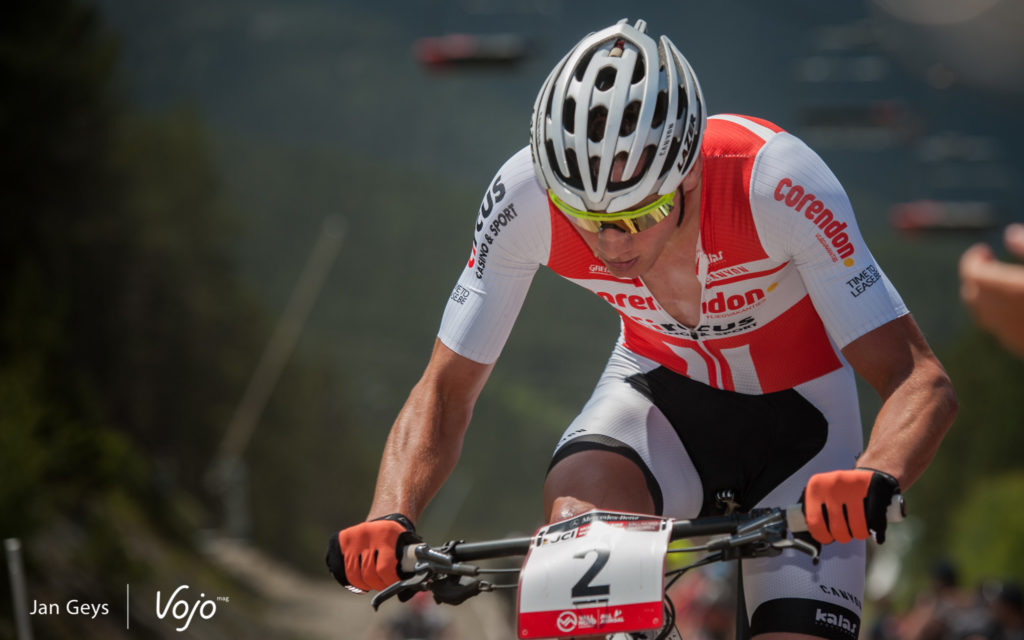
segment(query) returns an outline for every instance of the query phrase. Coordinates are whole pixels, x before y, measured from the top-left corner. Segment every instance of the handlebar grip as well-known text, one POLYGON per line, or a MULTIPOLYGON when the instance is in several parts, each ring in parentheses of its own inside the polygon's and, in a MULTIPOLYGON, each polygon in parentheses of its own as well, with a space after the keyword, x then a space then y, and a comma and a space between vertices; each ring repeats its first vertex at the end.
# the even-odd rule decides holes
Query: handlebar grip
POLYGON ((423 543, 413 543, 405 546, 400 555, 400 568, 402 572, 411 574, 415 572, 415 566, 418 560, 417 561, 416 549, 423 543))
MULTIPOLYGON (((796 533, 808 531, 802 505, 798 504, 786 508, 786 512, 787 526, 790 531, 796 533)), ((894 494, 886 512, 886 518, 888 523, 894 523, 902 521, 905 517, 905 502, 902 494, 894 494)))

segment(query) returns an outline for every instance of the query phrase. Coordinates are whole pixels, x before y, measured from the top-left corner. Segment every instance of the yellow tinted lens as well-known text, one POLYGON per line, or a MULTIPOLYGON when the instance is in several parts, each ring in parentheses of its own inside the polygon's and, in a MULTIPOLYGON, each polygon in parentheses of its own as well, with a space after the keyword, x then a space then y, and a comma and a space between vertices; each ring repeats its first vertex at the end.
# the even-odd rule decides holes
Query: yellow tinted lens
POLYGON ((596 233, 600 231, 602 224, 599 222, 585 218, 573 217, 573 224, 587 232, 596 233))
POLYGON ((574 218, 576 225, 588 232, 596 232, 611 225, 627 233, 635 234, 650 228, 668 216, 673 207, 676 191, 665 195, 651 203, 637 209, 610 213, 598 213, 580 210, 570 206, 562 201, 549 188, 548 193, 551 200, 559 210, 574 218))

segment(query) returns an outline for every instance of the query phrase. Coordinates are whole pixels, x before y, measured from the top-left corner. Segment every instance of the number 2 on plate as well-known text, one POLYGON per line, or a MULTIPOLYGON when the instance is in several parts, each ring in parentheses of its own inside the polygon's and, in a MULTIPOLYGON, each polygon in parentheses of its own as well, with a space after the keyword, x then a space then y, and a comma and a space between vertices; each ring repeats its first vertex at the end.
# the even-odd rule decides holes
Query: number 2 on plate
POLYGON ((576 584, 571 588, 571 595, 572 599, 587 598, 610 595, 610 585, 606 584, 592 585, 592 581, 607 563, 611 552, 606 548, 593 548, 574 555, 575 559, 585 559, 592 554, 596 554, 594 561, 576 584))

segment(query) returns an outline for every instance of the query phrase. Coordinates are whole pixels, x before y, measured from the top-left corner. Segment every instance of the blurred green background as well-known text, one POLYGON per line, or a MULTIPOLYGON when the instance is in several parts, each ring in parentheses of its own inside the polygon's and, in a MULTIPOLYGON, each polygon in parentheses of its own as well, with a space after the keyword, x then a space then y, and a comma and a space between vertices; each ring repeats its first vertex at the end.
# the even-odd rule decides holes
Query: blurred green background
MULTIPOLYGON (((756 1, 618 3, 575 0, 409 0, 369 4, 338 0, 246 1, 15 0, 0 21, 0 523, 0 537, 21 539, 31 598, 62 602, 75 595, 113 604, 107 622, 35 617, 38 637, 175 637, 123 593, 126 582, 168 591, 181 582, 216 584, 237 594, 236 607, 193 637, 269 637, 259 623, 260 594, 235 583, 205 558, 203 542, 228 526, 215 472, 219 447, 328 221, 342 221, 344 234, 323 281, 306 290, 311 309, 255 406, 241 453, 246 518, 235 522, 251 545, 302 574, 322 578, 323 544, 330 532, 364 517, 387 429, 426 362, 447 296, 469 254, 476 209, 497 167, 525 143, 535 92, 552 65, 578 37, 623 17, 644 17, 655 33, 667 33, 697 69, 710 110, 764 116, 807 140, 830 164, 850 193, 866 238, 952 376, 962 405, 960 415, 930 472, 908 493, 913 537, 896 559, 899 578, 875 588, 906 601, 923 584, 932 561, 949 556, 969 580, 1024 576, 1024 463, 1024 367, 972 326, 957 297, 956 259, 974 241, 998 245, 1002 226, 1022 216, 1024 69, 1024 11, 1012 0, 976 3, 756 1), (457 33, 515 35, 522 56, 506 63, 430 68, 413 55, 418 38, 457 33), (940 202, 945 230, 900 230, 900 214, 920 201, 940 202), (128 605, 139 620, 131 630, 122 629, 128 605)), ((542 270, 476 412, 459 468, 420 522, 429 539, 525 534, 540 523, 540 489, 550 450, 591 390, 617 332, 618 319, 600 300, 542 270)), ((0 638, 15 638, 10 587, 0 587, 0 638)), ((863 407, 867 427, 879 403, 865 386, 863 407)))

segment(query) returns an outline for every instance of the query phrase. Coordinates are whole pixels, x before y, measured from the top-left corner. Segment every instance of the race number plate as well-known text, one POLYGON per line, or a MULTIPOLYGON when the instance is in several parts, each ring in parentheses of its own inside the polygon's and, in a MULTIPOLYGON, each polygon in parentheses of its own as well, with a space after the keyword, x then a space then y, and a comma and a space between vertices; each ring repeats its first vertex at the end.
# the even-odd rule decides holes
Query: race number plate
POLYGON ((664 565, 670 532, 670 520, 651 516, 594 510, 565 521, 543 527, 535 535, 520 575, 518 605, 518 638, 556 638, 596 634, 647 630, 661 627, 663 623, 663 601, 664 565))

